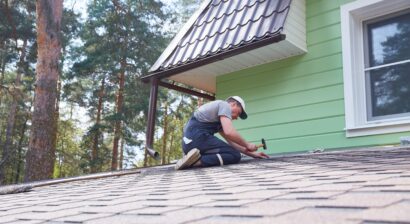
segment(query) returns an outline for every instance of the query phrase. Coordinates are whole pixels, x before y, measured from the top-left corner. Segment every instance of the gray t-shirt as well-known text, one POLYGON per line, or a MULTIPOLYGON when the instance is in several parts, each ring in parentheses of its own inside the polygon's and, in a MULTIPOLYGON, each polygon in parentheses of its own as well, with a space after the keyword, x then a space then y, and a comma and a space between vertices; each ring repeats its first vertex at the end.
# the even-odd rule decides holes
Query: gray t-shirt
POLYGON ((229 118, 230 119, 232 119, 231 114, 231 108, 228 102, 221 100, 217 100, 205 104, 199 107, 197 111, 194 114, 194 116, 198 121, 203 122, 216 122, 220 121, 219 116, 225 116, 229 118))

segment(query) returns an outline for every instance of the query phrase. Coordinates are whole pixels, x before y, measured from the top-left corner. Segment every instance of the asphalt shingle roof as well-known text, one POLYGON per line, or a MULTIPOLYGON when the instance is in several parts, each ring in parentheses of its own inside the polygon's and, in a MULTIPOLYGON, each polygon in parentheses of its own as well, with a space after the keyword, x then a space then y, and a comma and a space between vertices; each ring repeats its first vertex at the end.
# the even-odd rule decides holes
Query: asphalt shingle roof
POLYGON ((395 148, 377 148, 308 154, 277 156, 267 160, 251 160, 230 166, 174 171, 172 166, 167 166, 142 169, 140 173, 56 184, 47 186, 35 187, 29 192, 16 194, 0 195, 0 223, 133 223, 321 223, 410 223, 410 149, 402 147, 395 148))

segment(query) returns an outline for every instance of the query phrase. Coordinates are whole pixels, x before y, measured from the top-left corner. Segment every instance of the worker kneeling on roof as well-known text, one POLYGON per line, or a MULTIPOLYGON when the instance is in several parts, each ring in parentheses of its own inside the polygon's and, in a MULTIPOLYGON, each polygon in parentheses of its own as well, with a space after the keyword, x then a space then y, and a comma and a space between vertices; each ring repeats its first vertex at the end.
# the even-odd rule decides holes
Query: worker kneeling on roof
POLYGON ((175 169, 179 170, 191 167, 203 167, 223 165, 239 163, 242 153, 254 158, 268 158, 268 156, 262 152, 256 152, 257 148, 255 144, 245 141, 232 125, 232 120, 236 120, 239 116, 242 120, 247 118, 247 114, 245 110, 245 103, 241 97, 237 96, 231 96, 226 101, 220 100, 216 100, 203 105, 195 112, 184 128, 184 135, 182 141, 182 146, 185 156, 177 162, 175 169), (218 132, 228 143, 225 142, 213 135, 218 132))

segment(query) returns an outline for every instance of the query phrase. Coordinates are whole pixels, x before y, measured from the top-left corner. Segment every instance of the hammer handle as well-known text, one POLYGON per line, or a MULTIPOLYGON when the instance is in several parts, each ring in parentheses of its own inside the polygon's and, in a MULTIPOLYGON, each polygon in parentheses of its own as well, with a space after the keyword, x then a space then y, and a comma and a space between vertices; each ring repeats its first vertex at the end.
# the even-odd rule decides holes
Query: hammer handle
POLYGON ((265 146, 263 145, 265 144, 260 144, 255 146, 258 148, 265 146))

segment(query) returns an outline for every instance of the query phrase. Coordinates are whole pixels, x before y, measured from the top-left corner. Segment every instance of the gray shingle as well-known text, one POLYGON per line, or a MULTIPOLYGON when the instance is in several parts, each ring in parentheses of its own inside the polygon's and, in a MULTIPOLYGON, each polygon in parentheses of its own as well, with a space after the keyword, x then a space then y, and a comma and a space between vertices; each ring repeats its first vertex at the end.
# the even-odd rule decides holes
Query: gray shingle
POLYGON ((110 177, 63 183, 54 182, 49 186, 34 187, 30 192, 6 195, 0 195, 0 223, 39 222, 126 223, 242 223, 345 223, 404 222, 409 220, 410 200, 410 163, 407 159, 410 155, 410 148, 376 148, 313 154, 304 154, 277 156, 267 160, 248 160, 236 165, 178 171, 173 171, 172 166, 146 168, 142 173, 135 173, 115 178, 110 177))

